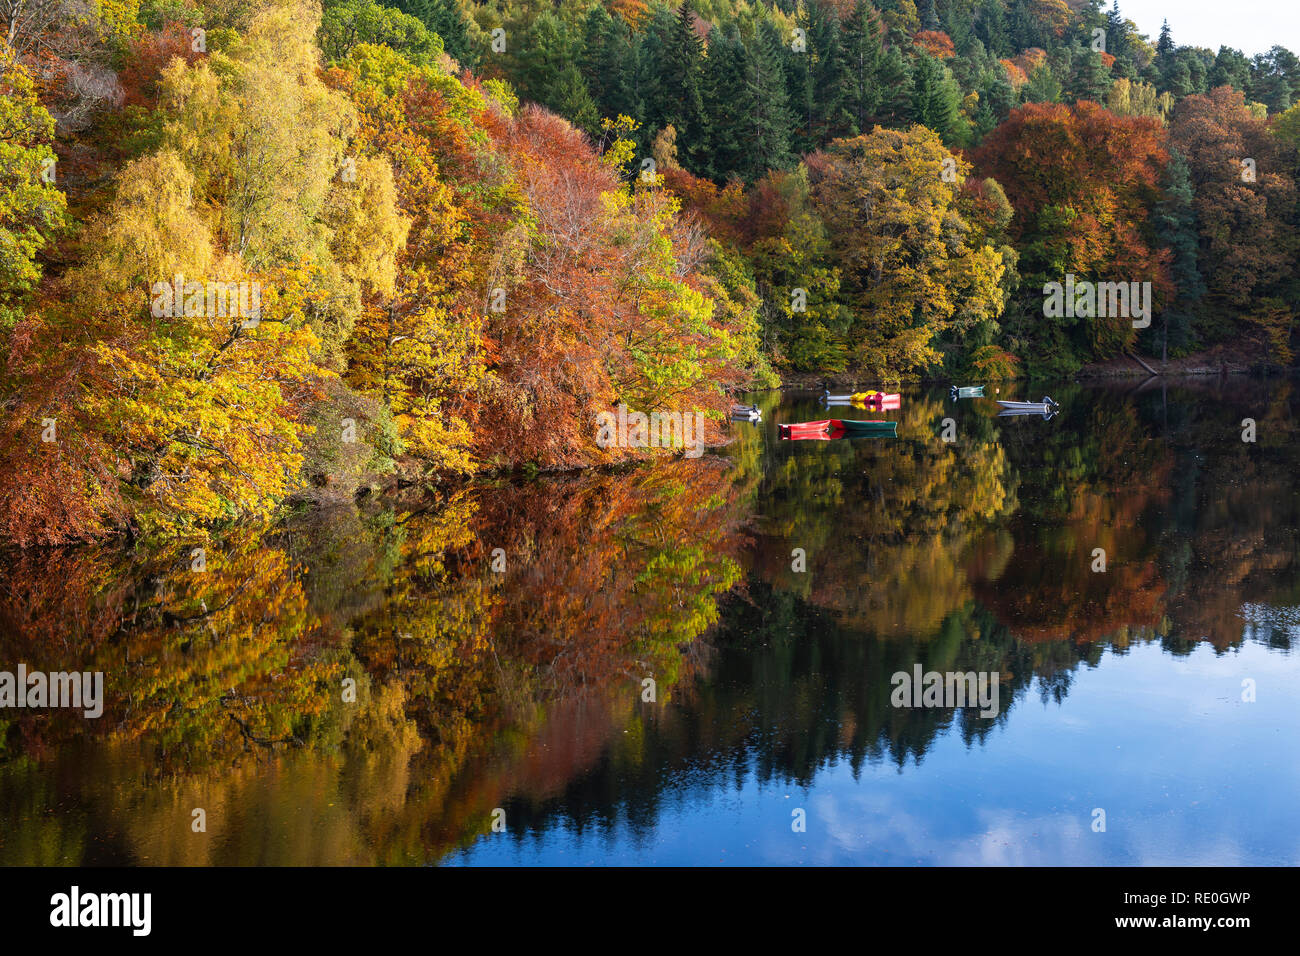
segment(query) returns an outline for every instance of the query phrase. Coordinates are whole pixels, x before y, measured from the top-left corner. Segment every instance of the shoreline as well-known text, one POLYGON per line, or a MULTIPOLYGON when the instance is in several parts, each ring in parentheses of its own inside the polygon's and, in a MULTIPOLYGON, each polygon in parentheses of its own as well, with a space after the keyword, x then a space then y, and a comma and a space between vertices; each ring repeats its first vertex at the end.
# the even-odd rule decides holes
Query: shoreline
MULTIPOLYGON (((1129 356, 1120 356, 1107 361, 1086 365, 1063 381, 1090 383, 1121 380, 1144 381, 1154 378, 1166 378, 1171 380, 1239 377, 1286 378, 1296 375, 1300 368, 1272 366, 1216 350, 1210 350, 1162 362, 1141 357, 1141 363, 1129 356)), ((866 371, 850 370, 839 373, 817 373, 793 372, 782 376, 781 391, 819 390, 825 385, 841 387, 882 387, 866 371)), ((918 376, 902 378, 897 384, 930 386, 956 384, 949 379, 918 376)), ((1007 384, 1034 380, 1027 375, 1001 381, 1007 384)))
MULTIPOLYGON (((650 455, 613 462, 542 467, 519 465, 490 469, 472 474, 446 474, 418 476, 419 463, 399 459, 395 471, 360 475, 356 488, 349 493, 327 481, 324 485, 310 484, 284 497, 271 524, 278 526, 300 509, 322 509, 374 499, 396 498, 416 490, 424 494, 481 483, 515 483, 595 473, 616 474, 632 471, 661 459, 681 457, 681 452, 670 455, 650 455)), ((1231 378, 1293 378, 1300 370, 1292 367, 1268 372, 1264 366, 1214 357, 1222 353, 1204 352, 1152 366, 1158 370, 1154 375, 1126 356, 1087 366, 1063 381, 1081 384, 1138 383, 1143 386, 1155 380, 1203 383, 1231 378)), ((848 371, 834 374, 792 373, 776 387, 740 391, 750 395, 768 392, 820 391, 824 384, 836 387, 872 387, 862 372, 848 371)), ((9 552, 101 545, 125 541, 129 546, 137 540, 135 530, 126 525, 92 538, 18 546, 8 541, 0 542, 0 551, 9 552)), ((720 459, 737 438, 731 434, 723 442, 706 444, 702 459, 720 459)), ((903 379, 899 385, 940 386, 951 384, 947 379, 911 377, 903 379)), ((1033 381, 1024 376, 995 383, 1003 385, 1033 381)), ((221 529, 207 529, 199 538, 221 529)), ((175 540, 191 540, 188 535, 175 540)))

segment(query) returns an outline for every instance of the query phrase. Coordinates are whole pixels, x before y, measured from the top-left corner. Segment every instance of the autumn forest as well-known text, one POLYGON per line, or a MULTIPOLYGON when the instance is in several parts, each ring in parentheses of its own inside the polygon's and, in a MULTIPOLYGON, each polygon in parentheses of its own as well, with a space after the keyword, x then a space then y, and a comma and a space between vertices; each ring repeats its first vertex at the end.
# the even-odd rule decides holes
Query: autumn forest
POLYGON ((396 484, 615 463, 643 452, 595 445, 593 420, 612 407, 701 410, 716 441, 733 395, 803 377, 883 382, 1064 376, 1131 353, 1156 362, 1205 353, 1257 370, 1290 366, 1300 244, 1300 59, 1280 45, 1261 53, 1180 46, 1167 28, 1153 39, 1095 0, 690 1, 677 8, 640 0, 470 3, 463 0, 266 0, 102 0, 74 9, 54 0, 8 0, 0 19, 0 540, 23 546, 109 537, 190 538, 237 519, 268 519, 287 502, 338 500, 396 484), (1043 287, 1066 278, 1150 285, 1151 319, 1045 313, 1043 287))
POLYGON ((1073 866, 1296 865, 1300 703, 1300 413, 1294 328, 1300 304, 1300 61, 1270 25, 1268 49, 1188 46, 1199 24, 1179 9, 1140 27, 1110 0, 0 0, 0 876, 16 866, 633 865, 1073 866), (897 694, 926 675, 979 688, 978 699, 897 694), (636 415, 655 422, 655 443, 628 437, 636 415))

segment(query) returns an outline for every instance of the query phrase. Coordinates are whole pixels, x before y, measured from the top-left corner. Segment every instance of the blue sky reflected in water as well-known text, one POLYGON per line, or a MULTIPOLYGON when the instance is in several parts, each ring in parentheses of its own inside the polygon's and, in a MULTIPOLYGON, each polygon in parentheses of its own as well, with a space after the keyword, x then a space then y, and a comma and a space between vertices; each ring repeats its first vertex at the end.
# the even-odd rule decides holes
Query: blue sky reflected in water
POLYGON ((1300 656, 1250 641, 1223 654, 1203 644, 1186 657, 1173 658, 1155 644, 1138 645, 1122 655, 1108 651, 1097 668, 1081 668, 1065 700, 1042 702, 1034 689, 1019 695, 1008 718, 982 743, 969 747, 949 728, 918 763, 909 761, 901 771, 888 761, 866 765, 856 777, 844 759, 820 769, 812 787, 759 785, 749 773, 740 789, 712 774, 695 774, 669 788, 652 835, 635 834, 621 822, 609 832, 554 826, 519 840, 508 834, 489 835, 446 862, 452 865, 689 865, 699 863, 760 865, 1294 865, 1300 862, 1300 704, 1300 656), (807 809, 807 833, 791 833, 791 809, 807 809), (1243 678, 1256 680, 1256 703, 1241 701, 1243 678), (1092 810, 1106 809, 1106 833, 1092 832, 1092 810))

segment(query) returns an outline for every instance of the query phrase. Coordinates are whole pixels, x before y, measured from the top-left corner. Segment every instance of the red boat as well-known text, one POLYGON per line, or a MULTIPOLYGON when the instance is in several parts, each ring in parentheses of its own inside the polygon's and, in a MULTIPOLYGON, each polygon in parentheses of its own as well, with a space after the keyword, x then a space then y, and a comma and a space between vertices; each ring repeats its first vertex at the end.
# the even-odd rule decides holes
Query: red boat
POLYGON ((868 397, 858 403, 869 409, 878 410, 894 410, 901 409, 901 393, 889 393, 875 392, 868 393, 868 397))
POLYGON ((855 437, 868 435, 896 437, 897 422, 869 421, 846 419, 778 425, 778 434, 780 438, 794 440, 828 440, 841 438, 846 436, 855 437))
POLYGON ((833 426, 839 426, 839 420, 825 420, 819 421, 778 425, 778 434, 780 438, 795 440, 825 440, 829 438, 833 426))

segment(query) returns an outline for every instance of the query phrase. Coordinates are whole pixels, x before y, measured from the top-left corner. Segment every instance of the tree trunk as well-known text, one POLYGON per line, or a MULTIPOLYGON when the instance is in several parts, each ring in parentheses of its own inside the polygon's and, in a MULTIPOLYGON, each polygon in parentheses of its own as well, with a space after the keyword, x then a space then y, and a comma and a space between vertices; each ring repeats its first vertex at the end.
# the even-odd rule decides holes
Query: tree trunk
POLYGON ((1133 352, 1128 352, 1129 356, 1138 364, 1146 370, 1152 375, 1157 375, 1161 374, 1149 365, 1133 352))

